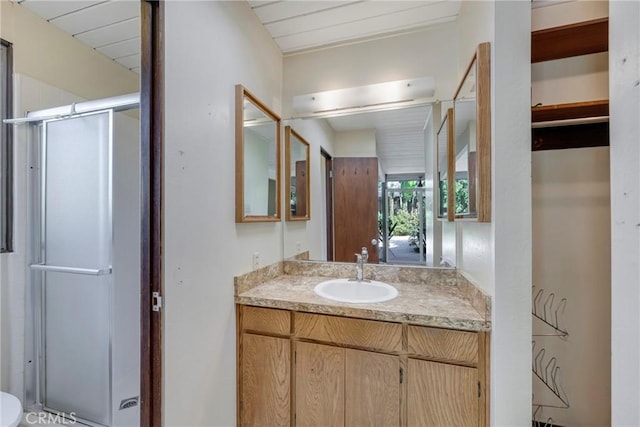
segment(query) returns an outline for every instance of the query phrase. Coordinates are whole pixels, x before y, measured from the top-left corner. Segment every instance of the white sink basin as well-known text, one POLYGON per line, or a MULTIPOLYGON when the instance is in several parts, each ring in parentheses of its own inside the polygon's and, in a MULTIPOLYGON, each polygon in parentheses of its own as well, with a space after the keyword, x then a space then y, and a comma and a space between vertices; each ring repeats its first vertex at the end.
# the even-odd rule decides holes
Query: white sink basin
POLYGON ((340 302, 355 303, 374 303, 387 301, 397 297, 398 293, 396 288, 386 283, 375 281, 365 281, 359 282, 349 279, 334 279, 322 282, 314 288, 314 292, 321 297, 340 302))

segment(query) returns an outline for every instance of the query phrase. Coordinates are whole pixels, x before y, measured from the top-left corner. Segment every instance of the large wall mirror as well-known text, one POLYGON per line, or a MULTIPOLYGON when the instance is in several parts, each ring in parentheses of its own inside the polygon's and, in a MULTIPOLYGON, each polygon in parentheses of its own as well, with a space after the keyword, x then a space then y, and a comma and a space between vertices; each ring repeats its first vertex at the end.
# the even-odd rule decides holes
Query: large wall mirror
POLYGON ((490 43, 482 43, 478 47, 459 85, 454 98, 454 145, 453 162, 455 170, 455 181, 454 185, 455 201, 454 211, 456 218, 471 218, 476 219, 480 222, 491 222, 491 142, 490 89, 490 43))
POLYGON ((437 134, 436 154, 437 186, 436 198, 438 218, 450 221, 454 221, 454 204, 455 200, 454 191, 455 186, 453 160, 454 147, 453 140, 454 113, 453 108, 448 108, 446 112, 437 134))
POLYGON ((274 113, 241 85, 236 85, 236 222, 263 222, 280 220, 280 121, 280 117, 274 113))
MULTIPOLYGON (((355 252, 366 246, 369 254, 368 263, 430 267, 452 266, 455 261, 456 228, 453 222, 437 221, 437 181, 435 169, 436 134, 440 124, 440 118, 432 104, 426 102, 418 105, 397 106, 371 111, 329 113, 322 117, 293 118, 290 122, 292 129, 285 129, 285 151, 290 150, 292 156, 284 161, 289 169, 284 176, 291 181, 285 186, 283 207, 293 213, 305 215, 297 210, 301 202, 296 171, 306 158, 306 150, 294 155, 295 147, 305 150, 294 130, 305 138, 309 145, 310 159, 309 169, 310 203, 309 219, 305 221, 287 221, 283 228, 283 258, 295 257, 315 261, 356 262, 355 252), (286 191, 296 191, 295 201, 286 191)), ((452 101, 441 101, 449 106, 452 101)), ((452 110, 448 116, 453 120, 452 110)))
POLYGON ((285 126, 285 185, 288 204, 286 207, 286 219, 290 221, 310 220, 310 186, 309 173, 310 151, 308 142, 290 126, 285 126))

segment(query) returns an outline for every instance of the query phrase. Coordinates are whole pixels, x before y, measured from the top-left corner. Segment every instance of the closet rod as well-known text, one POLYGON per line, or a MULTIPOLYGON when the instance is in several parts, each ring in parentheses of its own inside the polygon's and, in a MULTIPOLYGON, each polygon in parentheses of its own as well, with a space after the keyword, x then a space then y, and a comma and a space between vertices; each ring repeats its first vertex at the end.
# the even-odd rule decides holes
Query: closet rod
POLYGON ((579 118, 571 119, 553 120, 549 121, 537 122, 532 122, 531 129, 540 128, 557 127, 578 125, 598 123, 605 123, 609 121, 609 116, 599 116, 597 117, 579 118))

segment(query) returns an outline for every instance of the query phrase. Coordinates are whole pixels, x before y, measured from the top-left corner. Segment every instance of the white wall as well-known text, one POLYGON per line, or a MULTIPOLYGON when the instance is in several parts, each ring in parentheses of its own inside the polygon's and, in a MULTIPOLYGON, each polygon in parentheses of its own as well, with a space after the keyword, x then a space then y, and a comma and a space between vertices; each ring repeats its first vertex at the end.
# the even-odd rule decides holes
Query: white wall
MULTIPOLYGON (((139 76, 78 41, 17 3, 2 1, 0 5, 0 36, 13 44, 14 88, 13 116, 22 117, 26 112, 68 104, 79 101, 135 92, 139 90, 139 76)), ((0 389, 8 391, 22 399, 24 392, 24 353, 26 265, 25 253, 26 249, 27 187, 28 164, 25 126, 14 127, 14 252, 0 255, 0 292, 2 296, 0 342, 0 389)))
POLYGON ((437 130, 440 126, 441 104, 439 103, 432 106, 423 134, 425 143, 424 157, 425 171, 425 244, 427 249, 425 255, 426 265, 433 266, 439 265, 442 254, 441 224, 438 220, 436 211, 437 207, 437 188, 435 184, 437 177, 435 169, 436 148, 437 134, 437 130))
POLYGON ((635 1, 610 1, 609 6, 610 135, 611 177, 612 307, 612 426, 636 426, 640 425, 640 331, 640 238, 638 223, 640 224, 640 154, 640 126, 638 122, 640 115, 640 3, 635 1))
POLYGON ((495 259, 492 344, 492 383, 494 388, 492 421, 497 425, 523 425, 530 422, 531 386, 531 345, 530 341, 531 321, 532 246, 531 233, 531 147, 530 112, 530 6, 528 2, 507 2, 497 1, 495 5, 495 43, 492 65, 494 72, 492 79, 492 149, 493 193, 492 213, 493 217, 495 259))
POLYGON ((235 224, 234 145, 234 86, 240 83, 276 112, 280 114, 282 87, 282 55, 246 2, 216 2, 182 1, 165 3, 165 171, 164 292, 166 304, 164 311, 164 394, 163 405, 165 426, 234 425, 236 412, 235 337, 235 317, 233 276, 251 271, 253 253, 259 251, 261 266, 282 260, 281 223, 235 224))
MULTIPOLYGON (((556 303, 562 298, 567 298, 567 307, 560 321, 570 334, 567 340, 534 335, 553 333, 550 328, 534 318, 533 329, 536 351, 545 348, 545 358, 541 363, 545 365, 555 356, 561 369, 561 381, 571 405, 568 409, 543 408, 537 418, 543 421, 550 417, 559 425, 602 426, 610 423, 610 294, 610 255, 609 147, 598 147, 566 150, 541 151, 533 153, 533 282, 536 292, 544 288, 543 300, 537 306, 541 312, 544 301, 552 292, 556 295, 556 303)), ((608 53, 601 53, 532 64, 532 104, 541 103, 545 105, 608 98, 608 53)), ((533 9, 532 14, 532 28, 539 29, 576 22, 576 17, 586 20, 607 17, 608 2, 577 1, 533 9)), ((534 377, 533 384, 534 402, 558 404, 540 380, 534 377)))
POLYGON ((326 213, 324 165, 321 149, 323 149, 332 156, 336 156, 335 145, 335 133, 331 127, 325 119, 290 120, 289 125, 301 135, 310 145, 310 199, 311 209, 309 221, 292 221, 283 223, 284 233, 284 258, 288 258, 300 252, 309 251, 311 260, 326 260, 326 213))
POLYGON ((450 47, 455 45, 457 36, 455 23, 447 23, 425 30, 402 35, 293 55, 284 57, 284 84, 283 101, 285 117, 290 117, 292 113, 291 106, 294 96, 328 90, 355 87, 382 82, 429 76, 435 77, 437 89, 435 95, 437 99, 451 99, 455 89, 456 75, 450 71, 456 68, 456 51, 450 47))
POLYGON ((435 266, 439 266, 442 262, 446 266, 456 267, 458 265, 457 252, 458 236, 457 229, 458 227, 456 223, 444 220, 440 221, 441 231, 441 259, 436 260, 435 266))
POLYGON ((375 129, 368 129, 364 130, 335 132, 334 155, 336 157, 377 157, 375 133, 375 129))
POLYGON ((97 99, 139 91, 139 76, 102 54, 84 44, 43 19, 18 3, 10 1, 1 1, 0 5, 1 11, 0 36, 13 44, 14 72, 28 76, 47 84, 64 90, 87 99, 97 99))
POLYGON ((458 256, 460 270, 493 297, 493 319, 491 357, 491 424, 499 426, 530 424, 531 392, 531 315, 531 258, 530 91, 530 2, 498 1, 494 2, 463 2, 458 21, 458 60, 459 79, 469 62, 478 43, 488 41, 492 43, 491 67, 492 71, 492 223, 461 222, 458 226, 459 239, 458 256))

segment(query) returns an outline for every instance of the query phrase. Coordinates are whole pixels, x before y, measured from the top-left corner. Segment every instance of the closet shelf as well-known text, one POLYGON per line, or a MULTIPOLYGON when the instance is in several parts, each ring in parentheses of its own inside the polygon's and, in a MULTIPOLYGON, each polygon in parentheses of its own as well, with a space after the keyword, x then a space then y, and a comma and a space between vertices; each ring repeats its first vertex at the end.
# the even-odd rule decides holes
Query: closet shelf
POLYGON ((598 117, 607 117, 609 114, 609 100, 598 100, 582 102, 535 106, 531 108, 532 114, 531 119, 533 123, 556 121, 587 118, 598 117))
POLYGON ((564 58, 608 51, 608 17, 572 24, 533 31, 531 35, 531 62, 534 63, 564 58))
POLYGON ((579 148, 609 146, 609 125, 608 121, 609 111, 609 100, 597 100, 592 101, 536 106, 532 107, 532 124, 538 124, 543 126, 535 126, 532 130, 532 151, 579 148))

